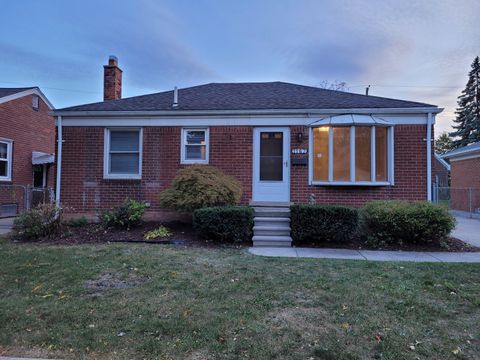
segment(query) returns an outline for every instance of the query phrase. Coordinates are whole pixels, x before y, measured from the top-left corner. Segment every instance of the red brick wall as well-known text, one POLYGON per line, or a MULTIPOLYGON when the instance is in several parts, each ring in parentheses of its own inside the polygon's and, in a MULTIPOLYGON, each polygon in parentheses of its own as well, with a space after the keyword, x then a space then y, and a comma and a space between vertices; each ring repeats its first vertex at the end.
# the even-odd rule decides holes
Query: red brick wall
MULTIPOLYGON (((32 155, 32 151, 38 151, 48 153, 55 153, 55 125, 53 117, 49 116, 50 110, 40 97, 38 111, 32 109, 32 94, 15 100, 0 104, 0 137, 13 140, 13 161, 12 184, 28 185, 33 183, 32 155)), ((49 185, 53 187, 54 179, 54 172, 52 168, 49 174, 49 185)), ((0 182, 0 184, 8 184, 5 182, 0 182)))
MULTIPOLYGON (((65 127, 63 131, 64 137, 63 151, 61 200, 64 205, 72 207, 78 212, 87 212, 116 205, 127 197, 131 197, 150 202, 153 210, 159 210, 157 198, 159 192, 168 186, 180 167, 180 127, 145 127, 143 131, 143 172, 141 180, 103 180, 103 153, 104 129, 100 127, 65 127)), ((314 193, 318 203, 331 204, 345 204, 358 206, 375 199, 395 199, 426 200, 426 144, 424 140, 427 127, 418 125, 400 125, 395 127, 395 187, 325 187, 308 185, 308 166, 291 166, 291 199, 295 202, 308 202, 309 193, 314 193)), ((210 127, 209 163, 240 180, 243 186, 242 203, 248 203, 251 198, 253 149, 253 127, 241 126, 237 127, 210 127)), ((291 148, 308 148, 308 127, 291 127, 291 148), (297 143, 296 136, 301 130, 305 138, 301 144, 297 143)))
MULTIPOLYGON (((394 186, 369 187, 365 186, 350 187, 346 186, 308 186, 308 166, 291 166, 291 201, 298 203, 304 203, 308 202, 310 194, 315 194, 316 203, 360 206, 372 200, 389 199, 422 200, 426 200, 427 196, 426 186, 426 144, 424 140, 426 136, 426 126, 416 125, 396 125, 394 131, 394 186)), ((292 147, 299 148, 308 148, 308 130, 303 127, 291 127, 292 147), (297 143, 296 136, 301 130, 305 139, 302 144, 297 143)))
MULTIPOLYGON (((152 210, 159 210, 158 195, 164 189, 169 186, 177 171, 182 167, 187 165, 180 165, 180 147, 181 127, 144 127, 143 132, 143 147, 142 180, 121 180, 103 179, 104 128, 98 127, 85 128, 81 127, 64 127, 63 132, 64 143, 63 147, 61 203, 65 206, 73 208, 76 212, 86 212, 98 209, 110 207, 121 202, 127 197, 134 198, 150 202, 152 210)), ((209 164, 221 168, 224 172, 237 178, 242 183, 244 191, 242 198, 242 203, 247 203, 251 197, 252 167, 252 127, 210 127, 210 143, 209 164)))
POLYGON ((480 154, 478 157, 464 160, 451 161, 451 206, 453 209, 466 211, 475 210, 476 208, 480 208, 480 154))

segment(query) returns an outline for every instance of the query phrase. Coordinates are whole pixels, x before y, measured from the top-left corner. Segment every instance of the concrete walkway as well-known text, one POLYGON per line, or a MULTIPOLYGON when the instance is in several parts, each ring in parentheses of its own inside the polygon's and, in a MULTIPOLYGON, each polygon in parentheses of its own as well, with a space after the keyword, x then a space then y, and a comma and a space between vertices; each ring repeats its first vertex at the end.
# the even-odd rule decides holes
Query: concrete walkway
MULTIPOLYGON (((317 248, 297 248, 293 247, 287 248, 263 247, 251 247, 248 251, 254 255, 274 257, 292 257, 315 258, 338 259, 380 261, 400 261, 423 262, 476 263, 480 263, 480 252, 423 252, 401 251, 358 250, 317 248)), ((470 218, 465 217, 455 214, 457 221, 456 229, 452 232, 452 236, 457 238, 471 245, 480 247, 480 219, 470 218)))
POLYGON ((0 218, 0 236, 8 233, 12 230, 14 218, 0 218))
POLYGON ((281 248, 267 247, 252 247, 248 249, 251 254, 270 257, 286 257, 309 258, 337 259, 379 261, 398 261, 421 262, 437 262, 460 263, 480 263, 480 252, 462 252, 458 253, 446 252, 423 252, 401 251, 385 251, 363 250, 334 249, 290 247, 281 248))
POLYGON ((452 231, 452 236, 457 238, 471 245, 475 246, 480 247, 480 219, 473 218, 469 218, 457 215, 455 217, 457 221, 457 225, 453 232, 452 231))

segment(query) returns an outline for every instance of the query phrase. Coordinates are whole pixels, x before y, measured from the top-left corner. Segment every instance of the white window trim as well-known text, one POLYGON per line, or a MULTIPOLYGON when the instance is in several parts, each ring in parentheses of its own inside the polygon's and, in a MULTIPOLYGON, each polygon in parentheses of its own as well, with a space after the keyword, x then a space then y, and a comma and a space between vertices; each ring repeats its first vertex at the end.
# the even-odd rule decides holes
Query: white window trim
POLYGON ((104 170, 103 179, 142 179, 142 170, 143 148, 143 128, 118 128, 105 128, 104 135, 104 170), (133 131, 131 130, 139 131, 139 174, 109 174, 110 162, 110 131, 117 131, 133 131))
POLYGON ((12 170, 13 166, 12 162, 13 156, 13 140, 8 139, 0 138, 0 143, 6 144, 7 146, 7 157, 6 161, 5 159, 0 160, 0 161, 8 163, 7 164, 7 172, 6 176, 0 176, 0 181, 4 182, 2 181, 8 182, 12 181, 12 170))
POLYGON ((309 127, 309 185, 336 186, 394 186, 394 130, 393 126, 387 126, 387 181, 376 181, 375 176, 376 176, 375 145, 375 128, 380 126, 371 126, 371 181, 355 181, 355 126, 350 126, 350 181, 333 181, 333 126, 329 126, 329 142, 328 181, 317 181, 313 179, 313 130, 315 127, 309 127))
POLYGON ((181 135, 180 164, 209 164, 209 127, 189 127, 187 128, 182 128, 181 135), (187 132, 190 131, 200 131, 205 131, 205 152, 206 152, 204 160, 194 159, 186 159, 186 153, 185 149, 187 144, 186 142, 187 132))

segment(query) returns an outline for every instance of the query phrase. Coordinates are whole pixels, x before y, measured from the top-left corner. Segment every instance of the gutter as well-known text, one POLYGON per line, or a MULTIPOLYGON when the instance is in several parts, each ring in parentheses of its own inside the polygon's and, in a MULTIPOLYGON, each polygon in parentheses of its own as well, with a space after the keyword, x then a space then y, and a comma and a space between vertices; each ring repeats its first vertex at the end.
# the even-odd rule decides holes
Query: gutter
POLYGON ((130 116, 134 117, 163 116, 199 116, 222 115, 239 115, 243 116, 250 115, 304 115, 302 116, 333 114, 401 114, 424 113, 439 113, 443 111, 443 108, 433 107, 416 107, 411 108, 362 108, 340 109, 277 109, 255 110, 173 110, 137 111, 79 111, 57 110, 52 112, 51 115, 56 116, 89 117, 93 116, 106 117, 130 116))
POLYGON ((427 116, 427 132, 426 137, 427 145, 426 143, 427 153, 427 201, 432 201, 432 177, 431 179, 432 173, 431 165, 432 155, 431 149, 432 137, 432 114, 430 111, 427 116))
POLYGON ((62 150, 63 145, 62 122, 62 116, 58 116, 57 119, 57 138, 58 136, 57 143, 57 161, 56 184, 56 192, 55 190, 56 203, 57 207, 60 207, 60 194, 61 184, 62 150))
POLYGON ((466 147, 455 150, 452 151, 442 155, 441 158, 444 159, 448 159, 453 160, 453 159, 471 155, 480 155, 480 147, 474 146, 476 147, 470 148, 469 149, 470 145, 466 146, 466 147))

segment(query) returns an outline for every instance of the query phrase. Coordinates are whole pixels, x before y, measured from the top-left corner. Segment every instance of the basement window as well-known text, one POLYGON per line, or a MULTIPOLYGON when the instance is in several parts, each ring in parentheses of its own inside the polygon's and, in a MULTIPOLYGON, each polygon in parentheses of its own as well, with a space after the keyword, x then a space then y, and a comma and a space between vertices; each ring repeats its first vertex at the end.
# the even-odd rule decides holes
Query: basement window
POLYGON ((209 133, 208 128, 183 128, 181 138, 181 164, 208 164, 209 142, 209 133))
POLYGON ((12 177, 12 140, 0 139, 0 181, 11 181, 12 177))
POLYGON ((141 179, 142 149, 142 129, 134 128, 113 128, 109 129, 105 129, 104 178, 113 179, 141 179))

